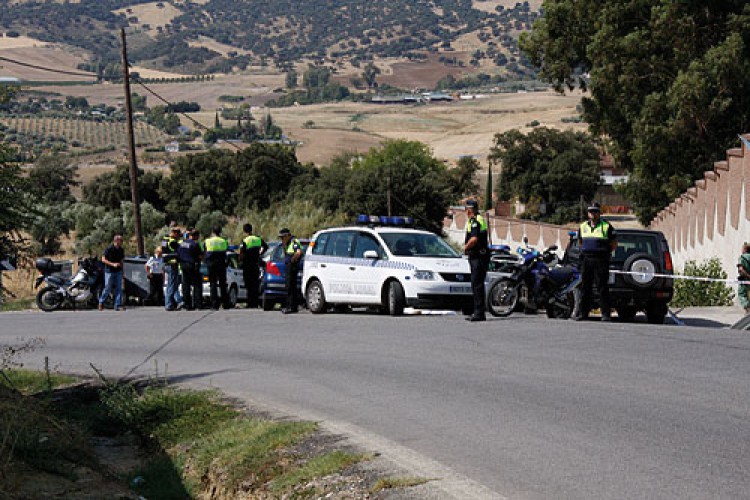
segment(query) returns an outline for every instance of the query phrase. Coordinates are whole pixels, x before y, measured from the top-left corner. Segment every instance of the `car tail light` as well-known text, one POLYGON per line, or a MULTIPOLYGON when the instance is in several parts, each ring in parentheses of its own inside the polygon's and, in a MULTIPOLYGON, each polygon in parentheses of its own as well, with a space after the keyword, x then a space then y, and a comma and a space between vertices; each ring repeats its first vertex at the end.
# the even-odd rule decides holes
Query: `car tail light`
POLYGON ((279 276, 281 276, 281 273, 278 267, 275 263, 271 262, 268 262, 266 266, 266 272, 272 275, 279 276))
POLYGON ((655 295, 656 298, 668 298, 670 294, 668 293, 670 292, 656 292, 655 295))
POLYGON ((664 252, 665 269, 668 271, 673 271, 673 265, 670 252, 668 250, 664 252))

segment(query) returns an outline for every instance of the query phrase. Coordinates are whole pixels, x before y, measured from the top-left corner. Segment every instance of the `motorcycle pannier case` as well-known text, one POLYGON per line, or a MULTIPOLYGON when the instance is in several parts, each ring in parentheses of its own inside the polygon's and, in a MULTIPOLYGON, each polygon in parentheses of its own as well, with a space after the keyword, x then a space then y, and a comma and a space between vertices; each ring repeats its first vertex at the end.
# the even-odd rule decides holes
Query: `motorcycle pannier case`
POLYGON ((46 258, 38 258, 35 262, 36 269, 43 273, 50 273, 59 272, 63 269, 61 264, 56 264, 52 259, 46 258))

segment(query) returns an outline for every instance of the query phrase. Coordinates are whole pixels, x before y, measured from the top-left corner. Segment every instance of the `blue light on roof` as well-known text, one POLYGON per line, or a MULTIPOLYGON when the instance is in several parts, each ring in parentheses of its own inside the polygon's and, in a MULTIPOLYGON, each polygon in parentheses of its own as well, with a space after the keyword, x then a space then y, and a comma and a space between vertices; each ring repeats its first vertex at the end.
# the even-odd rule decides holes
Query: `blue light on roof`
POLYGON ((412 226, 414 223, 414 218, 406 216, 381 216, 361 214, 357 216, 356 223, 360 225, 383 226, 403 227, 412 226))

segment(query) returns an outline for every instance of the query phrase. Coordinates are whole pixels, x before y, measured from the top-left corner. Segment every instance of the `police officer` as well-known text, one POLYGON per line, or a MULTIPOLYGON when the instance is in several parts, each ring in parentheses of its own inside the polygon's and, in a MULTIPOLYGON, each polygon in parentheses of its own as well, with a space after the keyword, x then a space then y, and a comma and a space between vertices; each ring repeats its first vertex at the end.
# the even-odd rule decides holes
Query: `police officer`
POLYGON ((580 312, 574 317, 577 320, 586 319, 591 308, 592 288, 595 283, 601 297, 599 303, 602 317, 602 321, 611 321, 611 316, 608 285, 610 256, 617 246, 616 232, 613 226, 607 221, 601 218, 601 207, 597 202, 588 207, 588 220, 581 224, 578 235, 578 239, 581 250, 581 258, 582 288, 580 312))
POLYGON ((464 251, 468 256, 471 270, 471 281, 474 303, 473 314, 465 319, 472 322, 486 321, 485 308, 485 280, 489 264, 488 237, 487 225, 484 219, 479 213, 477 200, 468 200, 466 204, 466 211, 469 218, 466 228, 464 251))
POLYGON ((181 230, 177 227, 172 227, 170 234, 164 245, 164 258, 167 283, 165 301, 165 307, 167 311, 173 311, 178 309, 181 302, 181 298, 179 293, 180 279, 177 251, 181 242, 181 230))
POLYGON ((218 310, 220 304, 219 299, 225 309, 229 309, 226 270, 227 269, 226 260, 228 245, 228 241, 221 236, 221 227, 217 226, 213 228, 213 236, 205 240, 205 260, 207 265, 210 288, 211 306, 213 310, 218 310), (220 295, 217 292, 217 287, 220 295))
POLYGON ((288 228, 284 228, 279 231, 279 236, 285 257, 286 273, 285 277, 287 294, 287 306, 281 310, 283 314, 298 313, 297 296, 297 278, 299 267, 299 263, 302 257, 302 246, 297 238, 293 236, 288 228))
POLYGON ((259 307, 259 276, 260 260, 263 254, 267 251, 268 247, 267 243, 260 237, 252 234, 253 228, 251 224, 247 223, 243 225, 243 230, 247 236, 243 239, 243 243, 240 248, 240 259, 242 263, 244 284, 247 292, 247 307, 253 309, 259 307))
POLYGON ((182 294, 185 310, 191 310, 200 309, 202 304, 202 279, 200 268, 203 252, 198 242, 200 235, 199 230, 193 230, 189 233, 189 237, 180 243, 177 252, 178 259, 182 273, 182 294))

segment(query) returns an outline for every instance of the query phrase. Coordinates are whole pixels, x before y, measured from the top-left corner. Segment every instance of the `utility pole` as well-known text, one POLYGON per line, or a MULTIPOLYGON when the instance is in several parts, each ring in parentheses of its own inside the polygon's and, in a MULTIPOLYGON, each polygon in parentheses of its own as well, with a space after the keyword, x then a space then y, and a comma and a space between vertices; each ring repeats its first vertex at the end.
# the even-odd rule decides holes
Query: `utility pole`
POLYGON ((138 173, 134 135, 133 114, 129 78, 129 71, 127 53, 125 29, 121 27, 122 56, 123 76, 125 97, 126 117, 126 125, 129 159, 129 170, 131 194, 131 198, 133 206, 134 228, 138 255, 141 256, 145 255, 144 241, 142 231, 140 207, 140 202, 138 192, 138 173))

